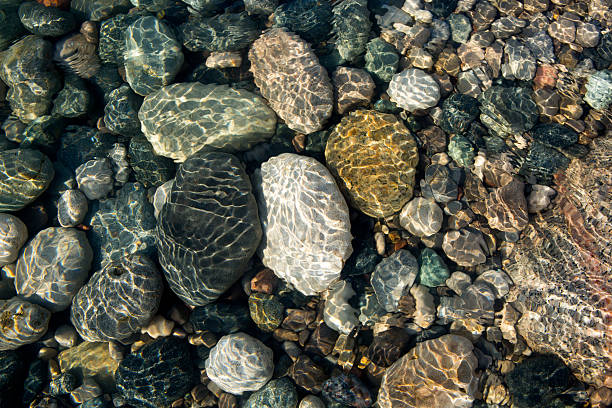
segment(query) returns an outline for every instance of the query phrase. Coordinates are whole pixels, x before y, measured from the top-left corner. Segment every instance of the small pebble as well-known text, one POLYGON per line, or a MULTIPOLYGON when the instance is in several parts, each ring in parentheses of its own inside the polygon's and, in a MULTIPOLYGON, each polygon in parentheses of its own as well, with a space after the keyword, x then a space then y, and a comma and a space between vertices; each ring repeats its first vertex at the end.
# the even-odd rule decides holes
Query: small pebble
POLYGON ((171 334, 175 324, 175 322, 167 319, 160 315, 155 315, 151 320, 147 326, 141 329, 141 333, 147 333, 151 338, 155 339, 159 337, 166 337, 171 334))

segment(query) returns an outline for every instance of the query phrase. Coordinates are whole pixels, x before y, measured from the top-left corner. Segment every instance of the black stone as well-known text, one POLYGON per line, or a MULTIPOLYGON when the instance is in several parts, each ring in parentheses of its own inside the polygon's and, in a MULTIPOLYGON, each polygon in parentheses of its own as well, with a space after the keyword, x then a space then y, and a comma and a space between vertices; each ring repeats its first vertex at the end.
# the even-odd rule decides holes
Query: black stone
POLYGON ((218 334, 229 334, 248 329, 251 325, 249 309, 244 304, 215 303, 194 308, 190 316, 190 321, 196 331, 206 330, 218 334))

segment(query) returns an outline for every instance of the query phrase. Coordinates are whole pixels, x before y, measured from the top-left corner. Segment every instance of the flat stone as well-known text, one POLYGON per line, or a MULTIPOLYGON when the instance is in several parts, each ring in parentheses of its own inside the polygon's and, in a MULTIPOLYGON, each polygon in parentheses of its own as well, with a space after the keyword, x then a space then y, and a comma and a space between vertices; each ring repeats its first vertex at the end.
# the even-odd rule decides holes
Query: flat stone
POLYGON ((189 51, 196 52, 206 51, 215 52, 221 52, 238 51, 247 47, 259 36, 260 30, 256 22, 245 12, 239 13, 228 13, 218 14, 211 17, 198 17, 194 15, 186 22, 180 25, 179 30, 183 44, 189 51))
POLYGON ((100 343, 82 342, 79 345, 60 352, 58 359, 62 372, 68 372, 75 373, 79 382, 85 377, 93 377, 97 383, 101 385, 106 392, 113 390, 115 386, 114 375, 119 363, 109 355, 109 351, 108 343, 100 343))
POLYGON ((532 190, 527 198, 528 208, 529 213, 536 213, 546 209, 550 205, 551 199, 556 193, 554 189, 548 186, 536 184, 531 186, 532 190))
POLYGON ((375 83, 367 72, 361 69, 344 67, 338 67, 332 76, 332 81, 334 86, 336 101, 336 111, 341 115, 348 111, 360 106, 364 106, 369 104, 374 94, 375 87, 375 83))
POLYGON ((75 28, 76 24, 74 16, 70 12, 54 7, 47 7, 42 4, 32 1, 22 3, 19 7, 19 17, 22 24, 31 32, 42 37, 46 36, 57 37, 67 34, 75 28))
POLYGON ((51 314, 48 310, 38 305, 27 302, 17 297, 6 300, 0 299, 0 351, 10 350, 14 350, 26 344, 34 343, 46 333, 51 314))
POLYGON ((439 305, 437 309, 437 316, 442 324, 447 324, 452 323, 452 327, 460 327, 465 329, 474 334, 483 332, 486 326, 492 326, 494 318, 494 307, 495 295, 491 286, 485 282, 481 281, 476 282, 463 290, 461 294, 453 297, 441 297, 439 305))
POLYGON ((421 237, 430 236, 438 232, 442 226, 443 214, 440 208, 433 199, 429 199, 418 197, 413 199, 404 206, 399 216, 399 221, 401 226, 413 235, 421 237))
POLYGON ((395 103, 400 107, 411 112, 421 109, 426 109, 435 106, 438 102, 440 98, 440 91, 438 83, 427 73, 419 69, 409 68, 393 76, 387 91, 391 101, 395 103))
POLYGON ((482 235, 479 231, 468 228, 448 231, 444 236, 443 249, 446 255, 460 266, 474 266, 485 262, 488 251, 487 246, 482 235))
POLYGON ((605 70, 596 72, 590 76, 586 85, 587 91, 583 100, 586 102, 592 107, 599 110, 606 110, 612 103, 612 71, 608 70, 605 70))
POLYGON ((16 211, 21 209, 35 200, 45 191, 50 184, 54 176, 55 172, 52 164, 48 157, 36 150, 26 149, 15 149, 0 152, 0 211, 16 211))
POLYGON ((371 74, 375 81, 385 83, 391 81, 399 65, 399 56, 396 49, 390 44, 379 38, 374 38, 368 42, 365 57, 365 70, 371 74))
POLYGON ((415 304, 415 311, 413 317, 415 324, 424 329, 429 328, 433 323, 436 317, 436 309, 434 297, 429 292, 429 288, 423 285, 414 285, 410 290, 410 295, 414 298, 415 304))
POLYGON ((261 293, 254 293, 249 296, 248 302, 251 318, 262 331, 271 332, 278 328, 282 322, 284 315, 284 307, 274 295, 261 293))
POLYGON ((371 276, 370 281, 378 299, 380 305, 388 312, 397 312, 400 299, 404 290, 408 290, 413 285, 418 273, 418 264, 416 258, 408 251, 403 249, 399 249, 390 256, 382 260, 377 266, 371 276))

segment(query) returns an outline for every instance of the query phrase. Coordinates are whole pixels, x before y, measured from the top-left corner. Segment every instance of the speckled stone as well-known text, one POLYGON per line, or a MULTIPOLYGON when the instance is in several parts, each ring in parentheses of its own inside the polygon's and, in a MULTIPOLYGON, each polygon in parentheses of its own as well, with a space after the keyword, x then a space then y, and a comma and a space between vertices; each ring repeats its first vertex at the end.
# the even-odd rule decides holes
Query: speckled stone
POLYGON ((84 219, 88 210, 88 201, 84 194, 78 190, 71 189, 63 192, 58 202, 58 222, 63 227, 73 227, 79 225, 84 219))
POLYGON ((64 79, 64 86, 59 92, 53 101, 54 105, 50 115, 57 115, 69 118, 79 117, 85 115, 91 107, 92 100, 84 80, 78 76, 68 74, 64 79))
POLYGON ((16 261, 19 255, 19 252, 28 238, 28 231, 26 225, 17 217, 10 214, 0 213, 0 267, 10 264, 16 261))
POLYGON ((238 51, 250 45, 259 35, 260 31, 256 22, 245 12, 239 13, 229 13, 219 14, 212 17, 206 17, 200 18, 192 17, 185 23, 181 25, 179 29, 183 44, 188 50, 193 52, 206 51, 238 51))
POLYGON ((115 391, 115 373, 119 363, 109 354, 109 343, 103 342, 96 342, 94 343, 85 341, 73 347, 67 349, 59 353, 58 360, 63 378, 69 372, 72 378, 65 378, 61 380, 59 385, 63 383, 66 386, 62 393, 68 393, 74 389, 83 378, 88 377, 93 378, 106 392, 115 391))
POLYGON ((399 221, 401 226, 412 234, 420 237, 431 236, 440 230, 443 219, 443 212, 433 199, 418 197, 413 199, 404 206, 399 216, 399 221))
POLYGON ((450 26, 452 39, 454 41, 462 44, 466 43, 472 30, 470 19, 465 15, 460 13, 458 14, 453 14, 449 16, 448 21, 450 26))
POLYGON ((372 397, 370 392, 366 385, 354 375, 341 373, 326 380, 322 388, 322 395, 327 399, 341 404, 344 406, 369 408, 372 404, 372 397))
POLYGON ((229 334, 249 329, 252 325, 249 310, 245 305, 234 303, 221 303, 218 302, 194 308, 190 316, 190 322, 196 331, 209 331, 216 334, 229 334))
POLYGON ((385 217, 400 211, 407 201, 412 197, 416 166, 418 162, 417 147, 414 138, 409 131, 395 116, 367 110, 357 110, 344 117, 328 137, 325 153, 328 166, 353 207, 372 217, 385 217))
POLYGON ((273 111, 267 106, 262 98, 243 89, 234 89, 224 85, 204 85, 200 83, 178 83, 163 88, 145 98, 139 112, 142 131, 148 140, 152 144, 156 154, 171 158, 178 162, 183 162, 188 157, 206 147, 232 152, 246 150, 257 144, 270 138, 275 132, 276 118, 273 111))
POLYGON ((241 277, 251 257, 255 252, 262 234, 255 199, 251 191, 251 184, 240 161, 234 156, 226 153, 213 152, 194 155, 184 162, 179 168, 167 201, 159 214, 156 233, 159 260, 171 289, 184 301, 193 306, 204 305, 215 300, 241 277))
POLYGON ((165 183, 173 177, 175 172, 175 166, 172 160, 155 154, 153 147, 143 136, 135 136, 130 139, 128 160, 131 168, 134 172, 136 180, 142 184, 145 188, 158 187, 165 183))
POLYGON ((248 391, 256 391, 263 387, 270 379, 273 373, 273 352, 260 341, 244 333, 237 333, 223 336, 211 350, 209 357, 206 361, 206 372, 211 381, 224 391, 239 396, 248 391))
POLYGON ((399 56, 396 49, 392 45, 377 37, 371 40, 366 46, 365 63, 365 70, 371 74, 375 81, 385 83, 390 81, 397 70, 399 63, 399 56))
POLYGON ((6 300, 0 299, 0 351, 16 349, 23 345, 33 343, 40 339, 46 333, 51 314, 47 309, 23 300, 17 297, 6 300))
POLYGON ((140 95, 148 95, 171 83, 182 66, 184 59, 180 44, 176 39, 171 29, 164 23, 152 16, 144 16, 133 22, 127 29, 125 35, 125 47, 124 62, 127 81, 135 92, 140 95))
POLYGON ((16 291, 23 298, 33 303, 39 304, 53 312, 64 310, 70 305, 73 297, 86 280, 90 269, 93 256, 93 251, 87 239, 85 232, 70 228, 50 227, 38 233, 26 246, 22 252, 17 263, 15 282, 16 291))
POLYGON ((337 3, 332 10, 332 33, 337 37, 335 41, 335 47, 342 58, 347 61, 352 61, 365 52, 371 27, 370 14, 366 0, 350 0, 337 3))
POLYGON ((552 22, 548 27, 548 32, 551 37, 563 43, 571 43, 574 41, 576 33, 576 27, 574 22, 567 18, 562 17, 552 22))
POLYGON ((442 258, 436 253, 436 251, 430 248, 424 248, 419 255, 419 280, 422 285, 429 287, 435 287, 443 285, 450 275, 449 270, 442 258))
POLYGON ((314 395, 307 395, 301 400, 298 408, 325 408, 326 406, 324 402, 318 397, 314 395))
POLYGON ((470 123, 474 121, 478 116, 480 112, 478 108, 478 101, 470 96, 458 93, 454 93, 442 103, 443 114, 440 126, 445 132, 459 134, 465 132, 469 127, 470 123))
POLYGON ((440 98, 440 90, 437 82, 428 74, 422 70, 413 68, 409 68, 393 76, 387 91, 391 101, 395 103, 400 107, 411 112, 421 109, 426 109, 435 106, 438 102, 440 98))
POLYGON ((463 337, 450 334, 435 339, 422 342, 387 369, 384 374, 377 402, 381 408, 389 408, 397 406, 414 408, 426 406, 433 406, 443 408, 470 408, 475 397, 478 385, 478 376, 475 372, 479 362, 473 352, 473 347, 470 341, 463 337))
POLYGON ((262 164, 261 171, 256 173, 254 181, 264 235, 258 252, 264 264, 278 276, 305 295, 314 295, 326 289, 332 281, 338 278, 345 262, 352 253, 349 213, 347 205, 330 172, 320 163, 313 158, 286 153, 275 157, 262 164))
POLYGON ((390 256, 382 260, 376 267, 371 276, 370 281, 380 305, 388 312, 397 312, 399 301, 405 289, 412 286, 416 278, 419 271, 419 267, 416 258, 408 251, 403 249, 399 249, 390 256))
POLYGON ((172 5, 172 0, 129 0, 135 7, 138 7, 154 13, 162 11, 172 5))
POLYGON ((608 70, 605 70, 596 72, 590 76, 586 85, 587 91, 583 100, 586 102, 592 107, 599 110, 606 110, 612 103, 612 71, 608 70))
POLYGON ((144 15, 137 12, 128 14, 119 14, 110 18, 106 19, 100 23, 99 40, 98 53, 102 62, 123 65, 123 57, 125 52, 126 46, 125 36, 126 30, 132 23, 144 15))
POLYGON ((511 88, 499 86, 493 86, 482 93, 478 99, 481 104, 481 113, 480 118, 482 123, 493 133, 498 136, 503 138, 512 135, 520 134, 530 129, 537 123, 538 117, 538 111, 537 106, 533 100, 531 95, 531 91, 525 88, 511 88))
POLYGON ((282 378, 273 380, 269 382, 261 389, 252 394, 246 402, 243 408, 297 408, 298 395, 294 385, 286 376, 282 378))
POLYGON ((254 14, 259 15, 268 16, 273 13, 274 9, 278 6, 278 0, 245 0, 244 2, 245 6, 245 10, 250 14, 254 14))
POLYGON ((342 115, 346 112, 360 106, 365 106, 369 104, 374 94, 375 88, 375 84, 369 74, 365 71, 357 68, 343 67, 338 67, 332 76, 332 81, 334 85, 335 99, 336 103, 335 107, 337 112, 342 115))
POLYGON ((449 141, 448 146, 448 154, 455 162, 458 166, 465 168, 470 168, 474 163, 475 154, 476 154, 474 147, 468 138, 462 135, 457 134, 452 136, 449 141))
POLYGON ((545 31, 541 31, 536 34, 527 38, 525 41, 525 44, 529 49, 534 57, 538 60, 546 63, 551 64, 555 62, 556 58, 554 51, 553 41, 549 35, 545 31))
POLYGON ((323 317, 326 325, 330 328, 340 333, 349 334, 359 323, 357 311, 348 303, 350 298, 356 295, 350 283, 345 280, 341 280, 330 285, 328 293, 325 302, 323 313, 323 317))
POLYGON ((520 232, 529 224, 527 209, 527 202, 524 193, 524 184, 516 179, 513 179, 510 183, 491 192, 485 201, 486 215, 489 225, 493 228, 507 232, 520 232))
POLYGON ((488 248, 480 231, 469 228, 463 228, 461 229, 448 231, 444 236, 443 246, 442 247, 446 255, 460 266, 474 266, 485 262, 488 252, 488 248))
POLYGON ((274 295, 262 293, 254 293, 249 296, 248 302, 251 318, 260 329, 267 332, 271 332, 278 328, 282 322, 284 317, 284 307, 274 295))
POLYGON ((126 13, 133 7, 129 0, 72 0, 70 4, 71 10, 79 19, 95 21, 101 21, 120 13, 126 13))
POLYGON ((298 132, 308 134, 321 129, 326 121, 332 115, 333 103, 333 93, 332 86, 326 71, 319 63, 309 44, 296 35, 283 28, 273 28, 263 34, 253 43, 249 52, 250 70, 253 74, 255 83, 278 116, 283 119, 290 128, 298 132))
POLYGON ((332 8, 330 2, 326 0, 322 1, 312 0, 294 0, 281 4, 274 10, 273 19, 274 27, 283 27, 299 36, 309 43, 316 44, 326 39, 331 29, 332 8))
POLYGON ((194 367, 191 349, 187 342, 172 336, 160 338, 127 355, 121 362, 116 372, 117 389, 128 404, 141 407, 151 407, 170 406, 172 402, 184 396, 199 381, 194 367))
POLYGON ((73 300, 70 316, 71 322, 81 337, 87 341, 120 341, 125 340, 145 326, 157 311, 163 289, 161 276, 153 262, 146 257, 138 254, 125 257, 119 261, 107 264, 103 269, 95 272, 87 284, 80 289, 73 300))
POLYGON ((577 27, 576 34, 576 42, 581 45, 588 48, 595 47, 598 45, 600 37, 600 30, 595 24, 586 22, 580 22, 577 27))
POLYGON ((79 188, 86 196, 90 200, 95 200, 100 199, 108 195, 113 189, 114 181, 113 174, 113 170, 111 166, 111 162, 106 158, 89 160, 76 168, 76 178, 79 188))
POLYGON ((22 24, 32 33, 41 36, 59 37, 68 33, 74 29, 76 24, 74 15, 67 11, 52 7, 46 7, 42 4, 32 1, 22 2, 19 8, 19 17, 22 24))
POLYGON ((464 289, 460 295, 452 297, 448 297, 444 296, 440 298, 440 303, 437 310, 437 316, 442 324, 452 324, 451 328, 464 328, 474 334, 483 332, 486 326, 492 326, 494 319, 494 306, 495 296, 492 287, 487 283, 480 281, 473 284, 464 289))

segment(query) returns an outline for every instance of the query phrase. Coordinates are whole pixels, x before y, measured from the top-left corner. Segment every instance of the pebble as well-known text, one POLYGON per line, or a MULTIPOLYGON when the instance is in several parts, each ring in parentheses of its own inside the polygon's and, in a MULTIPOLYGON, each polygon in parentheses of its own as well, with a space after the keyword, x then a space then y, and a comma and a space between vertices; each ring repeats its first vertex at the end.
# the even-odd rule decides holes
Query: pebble
POLYGON ((481 282, 487 283, 493 290, 495 297, 499 299, 505 296, 509 291, 513 283, 509 276, 501 270, 488 270, 479 275, 474 282, 474 284, 481 282))
POLYGON ((326 406, 322 400, 318 397, 314 395, 306 395, 300 402, 298 408, 325 408, 326 406))
POLYGON ((325 322, 328 327, 340 333, 350 334, 353 329, 359 325, 358 312, 348 303, 349 299, 356 295, 356 293, 349 282, 342 280, 331 285, 328 290, 329 291, 324 305, 323 316, 325 322))
POLYGON ((423 194, 425 198, 432 198, 439 203, 447 203, 457 199, 459 192, 459 187, 453 173, 448 166, 437 164, 432 164, 426 167, 424 179, 420 183, 423 194))
POLYGON ((336 101, 335 107, 338 114, 343 114, 357 107, 363 106, 367 106, 373 98, 375 89, 375 83, 367 72, 361 69, 344 67, 339 67, 332 73, 332 82, 334 86, 335 99, 336 101))
POLYGON ((258 272, 249 282, 251 291, 264 293, 268 294, 272 294, 275 290, 279 282, 279 280, 271 269, 265 268, 258 272))
POLYGON ((154 211, 154 215, 157 220, 158 218, 163 206, 167 202, 169 195, 170 191, 174 182, 174 179, 170 179, 156 188, 153 201, 154 211))
POLYGON ((455 42, 463 44, 467 42, 472 29, 471 25, 470 20, 466 15, 462 14, 453 14, 449 16, 448 21, 450 26, 452 39, 455 42))
POLYGON ((600 38, 600 31, 596 25, 591 23, 581 22, 577 25, 576 34, 576 42, 581 45, 588 48, 595 47, 598 45, 600 38))
POLYGON ((225 13, 216 15, 209 17, 191 18, 179 26, 180 36, 184 46, 190 51, 195 52, 207 51, 218 52, 238 51, 246 47, 254 41, 260 34, 257 24, 245 11, 238 13, 225 13))
POLYGON ((321 392, 322 386, 324 382, 328 377, 321 367, 314 363, 311 358, 305 354, 301 354, 294 362, 288 371, 288 375, 296 384, 296 385, 309 392, 317 394, 321 392))
POLYGON ((433 199, 418 197, 413 199, 404 206, 399 216, 399 221, 401 226, 413 235, 421 237, 430 236, 438 232, 442 226, 443 216, 442 211, 433 199))
POLYGON ((254 293, 249 296, 248 301, 251 319, 253 320, 260 330, 267 332, 271 332, 278 328, 283 321, 284 313, 284 307, 282 304, 274 295, 261 293, 254 293))
POLYGON ((436 315, 436 310, 434 298, 429 292, 429 289, 423 285, 414 285, 410 290, 410 295, 415 299, 415 312, 413 317, 415 324, 424 329, 429 328, 434 322, 436 315))
POLYGON ((156 339, 160 337, 165 337, 170 336, 174 327, 175 323, 174 321, 166 319, 161 315, 155 315, 149 322, 146 327, 141 328, 141 333, 147 333, 151 338, 156 339))
POLYGON ((397 312, 400 299, 404 290, 408 290, 413 284, 416 279, 419 269, 416 258, 408 251, 404 249, 399 249, 390 256, 382 260, 376 267, 371 276, 370 281, 380 305, 388 312, 397 312))
POLYGON ((272 380, 266 384, 263 388, 253 393, 248 399, 244 405, 244 408, 296 408, 298 401, 298 394, 291 380, 285 377, 283 378, 272 380))
POLYGON ((470 228, 463 228, 461 229, 448 231, 444 236, 443 249, 446 255, 460 266, 474 266, 485 262, 488 252, 488 248, 481 232, 470 228))
POLYGON ((528 210, 529 213, 536 213, 547 209, 551 202, 551 198, 555 196, 556 192, 553 188, 543 185, 535 184, 531 186, 531 192, 527 198, 528 210))
POLYGON ((66 36, 56 43, 53 58, 54 62, 68 74, 72 75, 76 75, 82 78, 91 78, 97 73, 100 68, 100 62, 96 51, 96 47, 98 42, 98 34, 96 24, 91 21, 84 21, 81 26, 80 31, 70 36, 66 36))
POLYGON ((516 179, 513 179, 510 183, 498 188, 489 194, 485 201, 486 211, 486 215, 489 225, 493 228, 506 232, 521 232, 529 223, 527 207, 527 201, 524 194, 524 184, 516 179))
POLYGON ((325 381, 322 388, 322 395, 327 398, 342 404, 358 408, 367 408, 371 406, 373 401, 369 390, 358 378, 353 375, 347 375, 343 373, 332 377, 325 381))
MULTIPOLYGON (((83 380, 84 377, 92 377, 102 387, 105 392, 111 392, 115 387, 115 372, 119 363, 113 358, 109 352, 109 343, 99 342, 94 343, 85 341, 73 347, 67 349, 59 353, 58 357, 59 367, 64 374, 68 372, 72 373, 76 378, 73 382, 73 390, 77 383, 83 380)), ((66 394, 72 390, 67 390, 66 394)))
POLYGON ((75 389, 77 388, 77 379, 74 375, 69 372, 65 372, 52 379, 49 384, 49 392, 51 396, 58 396, 62 395, 69 394, 75 389))
POLYGON ((393 77, 399 65, 399 57, 396 49, 390 44, 379 38, 374 38, 367 43, 365 57, 365 65, 364 69, 371 75, 376 82, 383 83, 388 83, 393 77))
POLYGON ((62 227, 74 227, 82 223, 88 211, 88 202, 86 196, 81 191, 72 189, 63 192, 58 202, 58 221, 62 227))
POLYGON ((71 399, 74 403, 78 404, 82 404, 99 396, 102 395, 102 391, 99 385, 90 377, 85 377, 82 384, 70 392, 71 399))
POLYGON ((451 330, 458 331, 463 328, 473 335, 482 334, 486 326, 492 326, 494 317, 494 305, 495 297, 493 289, 487 282, 477 280, 463 290, 461 294, 453 297, 448 297, 444 296, 440 298, 440 303, 437 309, 437 317, 442 324, 451 324, 451 330))
POLYGON ((71 326, 67 324, 63 324, 56 329, 54 333, 54 338, 60 346, 64 348, 68 348, 76 346, 79 341, 78 335, 75 329, 71 326))
POLYGON ((0 213, 0 266, 8 265, 16 261, 22 247, 28 239, 28 231, 26 225, 17 217, 10 214, 0 213))
POLYGON ((89 200, 96 200, 106 197, 113 189, 114 182, 112 164, 107 158, 89 160, 76 168, 76 178, 79 188, 89 200))
POLYGON ((587 92, 584 97, 584 101, 594 108, 594 109, 603 110, 607 109, 612 103, 612 71, 608 70, 601 71, 597 71, 590 76, 586 85, 587 92))
POLYGON ((371 26, 370 11, 366 0, 351 0, 350 1, 342 2, 335 4, 332 9, 332 33, 337 37, 335 41, 335 46, 341 58, 347 61, 354 61, 365 52, 369 37, 371 26))
POLYGON ((242 63, 242 59, 241 55, 239 51, 217 51, 211 53, 209 57, 206 60, 206 66, 209 68, 223 69, 226 68, 236 68, 240 67, 242 63))
POLYGON ((424 248, 421 252, 419 258, 419 263, 420 267, 419 272, 419 283, 428 287, 436 287, 442 285, 450 275, 448 268, 440 256, 431 248, 424 248))
POLYGON ((41 36, 59 37, 68 33, 74 29, 76 25, 74 15, 67 11, 52 7, 46 7, 42 4, 31 1, 21 3, 18 10, 21 23, 32 33, 41 36))
POLYGON ((393 76, 387 91, 391 101, 395 103, 400 107, 408 111, 412 112, 419 109, 426 109, 435 106, 438 102, 440 98, 440 89, 438 83, 428 74, 422 70, 414 68, 409 68, 393 76))
POLYGON ((566 18, 562 17, 554 21, 550 24, 548 28, 548 33, 552 38, 564 43, 568 44, 573 42, 575 38, 576 32, 576 27, 574 22, 566 18))
POLYGON ((46 333, 51 314, 48 310, 38 305, 30 303, 17 297, 6 300, 0 299, 0 314, 4 322, 0 327, 0 351, 11 350, 17 349, 23 345, 34 343, 46 333))
POLYGON ((532 80, 536 73, 536 61, 528 47, 523 45, 515 40, 509 39, 506 42, 504 53, 508 56, 508 62, 507 62, 509 70, 513 77, 519 80, 528 81, 532 80))

